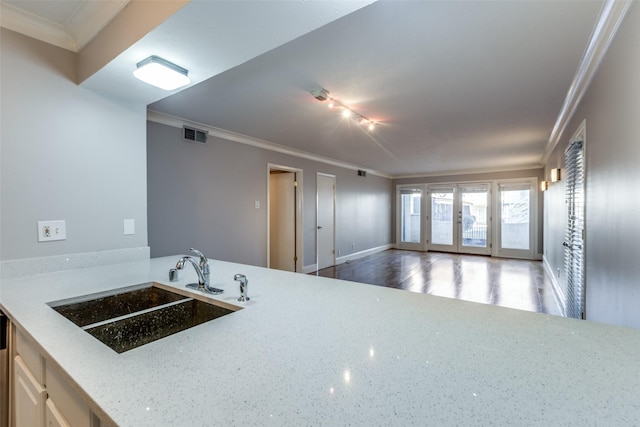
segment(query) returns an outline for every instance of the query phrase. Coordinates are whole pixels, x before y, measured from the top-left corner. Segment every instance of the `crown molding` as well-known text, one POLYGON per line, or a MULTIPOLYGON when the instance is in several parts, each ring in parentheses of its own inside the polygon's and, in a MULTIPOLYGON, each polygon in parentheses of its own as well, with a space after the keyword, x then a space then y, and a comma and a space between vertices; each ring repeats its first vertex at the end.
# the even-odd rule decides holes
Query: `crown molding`
POLYGON ((507 172, 512 172, 526 170, 544 169, 542 164, 531 164, 522 166, 514 167, 483 169, 471 169, 447 171, 433 173, 429 173, 401 175, 397 175, 393 176, 393 179, 407 179, 422 178, 446 176, 460 176, 478 174, 485 174, 507 172))
POLYGON ((542 160, 543 165, 547 162, 551 154, 559 142, 567 126, 600 66, 603 60, 604 56, 632 3, 632 0, 606 0, 603 5, 586 49, 573 80, 549 138, 542 160))
POLYGON ((0 2, 0 25, 5 28, 73 52, 78 52, 93 38, 128 4, 130 0, 114 0, 110 1, 85 1, 81 3, 65 25, 59 24, 4 2, 0 2))
POLYGON ((181 129, 184 126, 192 126, 206 131, 212 136, 225 140, 248 145, 267 150, 289 155, 335 166, 351 170, 364 170, 369 174, 391 179, 395 178, 388 174, 349 163, 326 157, 316 155, 308 152, 287 147, 274 143, 268 141, 200 123, 187 120, 174 116, 151 110, 147 110, 147 120, 153 122, 181 129))
POLYGON ((68 32, 75 38, 77 51, 79 51, 83 48, 99 33, 129 4, 130 0, 112 0, 108 1, 85 1, 70 20, 66 27, 68 32))
POLYGON ((70 51, 75 52, 76 46, 75 41, 63 26, 8 4, 0 2, 0 25, 5 28, 36 39, 70 51))

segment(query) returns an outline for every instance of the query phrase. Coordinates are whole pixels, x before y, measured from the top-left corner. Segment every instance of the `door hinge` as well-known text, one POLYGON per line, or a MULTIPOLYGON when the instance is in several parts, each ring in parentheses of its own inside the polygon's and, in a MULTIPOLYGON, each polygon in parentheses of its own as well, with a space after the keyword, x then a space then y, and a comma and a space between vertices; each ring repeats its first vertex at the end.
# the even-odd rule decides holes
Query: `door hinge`
POLYGON ((492 243, 490 243, 489 246, 490 250, 492 247, 492 243))
POLYGON ((294 187, 297 187, 298 186, 298 182, 296 181, 294 181, 294 187))
POLYGON ((336 249, 332 250, 332 254, 336 255, 335 254, 335 250, 336 249))
POLYGON ((294 261, 297 262, 298 261, 298 257, 296 256, 294 256, 294 261))

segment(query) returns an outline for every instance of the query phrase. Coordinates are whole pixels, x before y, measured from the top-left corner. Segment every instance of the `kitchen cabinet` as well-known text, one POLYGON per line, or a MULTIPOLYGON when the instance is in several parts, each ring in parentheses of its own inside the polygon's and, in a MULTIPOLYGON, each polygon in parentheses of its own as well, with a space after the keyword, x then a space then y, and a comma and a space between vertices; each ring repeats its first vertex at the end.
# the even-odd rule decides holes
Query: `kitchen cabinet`
POLYGON ((22 357, 18 355, 14 358, 15 380, 14 394, 15 410, 15 427, 44 427, 44 403, 46 396, 46 389, 41 385, 27 366, 22 357))
POLYGON ((47 399, 46 403, 45 424, 46 427, 69 427, 71 426, 59 411, 55 404, 51 399, 47 399))
POLYGON ((54 363, 43 356, 33 341, 18 330, 16 344, 16 355, 14 360, 15 384, 14 389, 15 427, 52 427, 56 426, 93 427, 100 427, 99 418, 93 414, 86 403, 73 388, 70 381, 54 363))

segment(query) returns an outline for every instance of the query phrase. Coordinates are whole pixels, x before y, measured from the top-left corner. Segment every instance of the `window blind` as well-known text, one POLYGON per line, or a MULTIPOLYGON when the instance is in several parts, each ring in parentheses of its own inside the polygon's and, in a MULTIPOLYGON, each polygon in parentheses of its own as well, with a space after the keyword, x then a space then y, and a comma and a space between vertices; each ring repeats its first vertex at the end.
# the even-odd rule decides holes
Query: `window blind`
POLYGON ((584 248, 583 241, 584 219, 584 182, 585 178, 584 163, 583 140, 578 140, 571 143, 565 152, 566 174, 566 198, 568 219, 564 243, 564 254, 565 270, 567 274, 567 302, 566 313, 568 317, 577 318, 584 318, 584 248))

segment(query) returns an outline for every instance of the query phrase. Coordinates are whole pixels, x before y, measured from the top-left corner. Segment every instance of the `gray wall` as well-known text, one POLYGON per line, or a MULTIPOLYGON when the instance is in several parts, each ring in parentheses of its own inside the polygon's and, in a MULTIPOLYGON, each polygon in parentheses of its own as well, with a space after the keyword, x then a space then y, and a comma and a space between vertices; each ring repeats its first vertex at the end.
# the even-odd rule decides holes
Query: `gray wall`
MULTIPOLYGON (((531 169, 529 170, 522 170, 482 173, 439 176, 397 179, 393 181, 394 189, 396 185, 411 184, 455 183, 460 182, 487 181, 526 178, 537 178, 542 181, 544 169, 531 169)), ((543 235, 543 224, 544 200, 542 196, 542 192, 538 188, 538 249, 541 253, 544 244, 543 235)), ((396 239, 395 225, 393 231, 393 238, 396 239)), ((395 208, 393 214, 393 220, 395 223, 395 208)))
POLYGON ((181 139, 181 129, 148 121, 148 186, 149 240, 152 257, 188 252, 189 247, 197 247, 213 258, 261 266, 266 266, 267 226, 267 163, 303 169, 303 221, 304 267, 316 264, 316 177, 318 172, 336 175, 336 249, 342 256, 391 243, 391 212, 392 184, 390 179, 370 175, 360 178, 355 171, 212 137, 205 145, 186 142, 181 139), (255 210, 254 201, 260 201, 260 208, 255 210))
POLYGON ((146 107, 126 105, 90 92, 75 84, 76 54, 3 29, 0 40, 2 53, 1 74, 1 236, 0 259, 5 260, 147 246, 146 206, 145 139, 146 107), (67 241, 37 243, 37 220, 66 220, 67 241), (123 236, 123 222, 125 218, 136 220, 136 235, 123 236))
MULTIPOLYGON (((547 170, 563 166, 563 152, 571 137, 582 121, 586 120, 586 317, 590 320, 640 328, 640 131, 640 6, 634 3, 613 41, 597 74, 579 106, 562 139, 546 166, 547 170)), ((561 243, 563 239, 565 222, 555 219, 565 216, 563 187, 557 185, 557 190, 545 192, 545 216, 547 259, 555 272, 558 267, 563 271, 561 243)))

